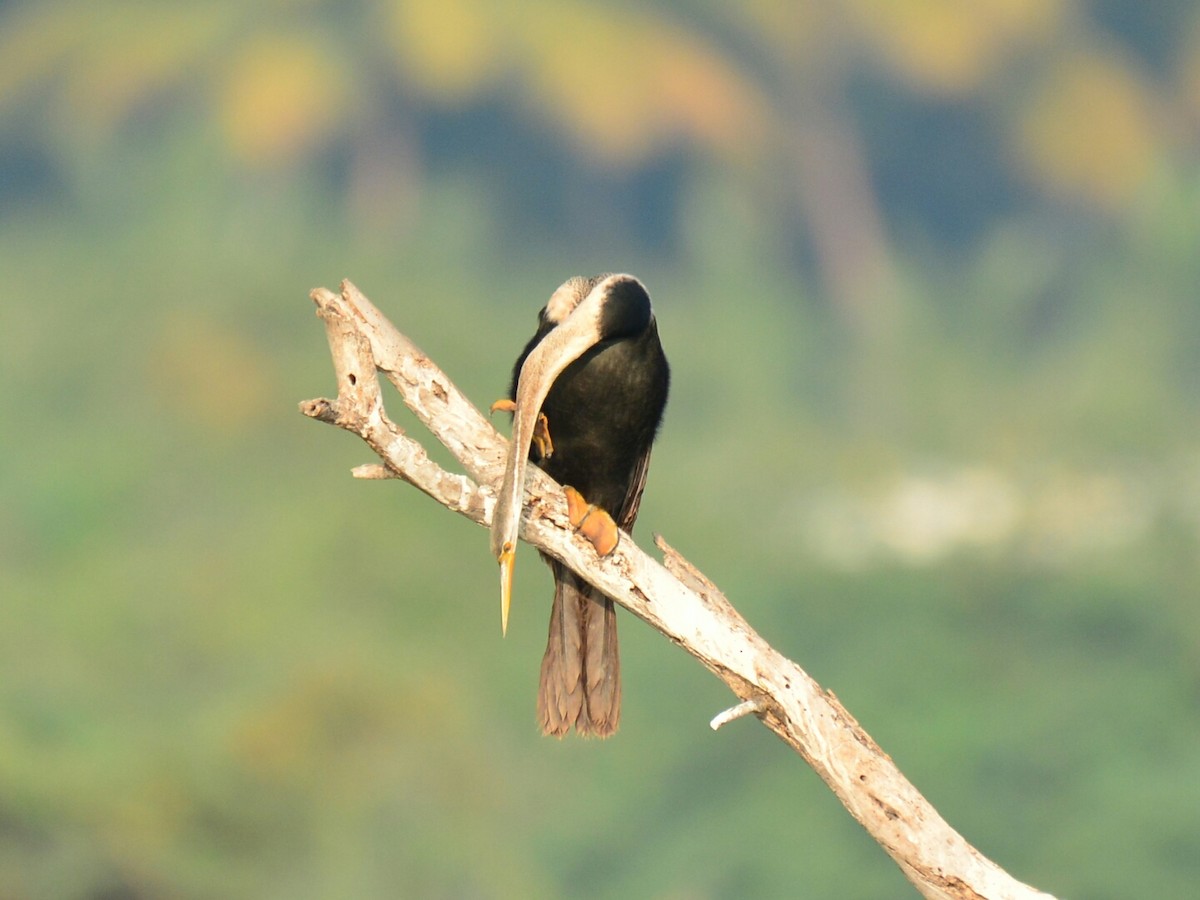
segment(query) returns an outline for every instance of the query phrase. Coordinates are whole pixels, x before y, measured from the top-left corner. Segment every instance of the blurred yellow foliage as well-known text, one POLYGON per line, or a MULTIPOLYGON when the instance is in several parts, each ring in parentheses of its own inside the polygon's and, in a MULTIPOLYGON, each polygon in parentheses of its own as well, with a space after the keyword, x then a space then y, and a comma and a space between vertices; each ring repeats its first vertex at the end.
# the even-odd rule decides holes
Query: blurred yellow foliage
POLYGON ((144 4, 115 4, 95 5, 62 5, 52 9, 32 7, 9 16, 0 28, 0 103, 13 101, 44 82, 57 78, 56 119, 71 134, 107 134, 119 127, 138 105, 196 74, 199 61, 216 43, 231 21, 230 8, 178 6, 145 8, 144 4))
POLYGON ((827 3, 794 3, 777 0, 744 0, 740 5, 727 5, 725 9, 730 25, 749 34, 755 42, 762 42, 791 67, 800 64, 810 73, 826 62, 826 51, 837 48, 842 41, 837 33, 840 16, 837 9, 827 3))
POLYGON ((1064 0, 974 0, 968 4, 957 0, 891 0, 882 4, 875 0, 841 0, 845 10, 862 37, 887 60, 896 71, 920 89, 951 95, 968 93, 978 88, 1003 60, 1010 46, 1050 35, 1064 11, 1064 0))
POLYGON ((276 166, 311 153, 347 123, 370 123, 386 91, 360 76, 370 68, 349 62, 389 56, 417 106, 463 105, 485 91, 523 98, 547 133, 564 135, 594 165, 636 166, 667 147, 681 146, 741 162, 784 151, 807 103, 840 111, 848 75, 866 53, 926 98, 969 96, 986 102, 1024 88, 1033 98, 1004 132, 1026 177, 1066 197, 1086 197, 1115 209, 1128 199, 1156 157, 1188 137, 1159 128, 1156 101, 1178 118, 1200 121, 1200 22, 1178 54, 1176 94, 1158 94, 1091 32, 1079 31, 1088 11, 1075 0, 835 0, 798 4, 765 0, 716 7, 702 26, 686 14, 603 0, 382 0, 369 15, 334 20, 331 0, 271 0, 267 9, 226 0, 187 5, 113 0, 103 5, 65 0, 55 4, 0 5, 0 108, 19 109, 23 100, 48 100, 50 131, 71 141, 113 134, 145 105, 186 96, 213 101, 204 111, 239 163, 276 166), (1020 66, 1029 71, 1022 79, 1007 78, 1020 66), (741 39, 720 43, 729 28, 741 39))
POLYGON ((714 49, 677 32, 663 36, 657 98, 667 119, 690 137, 730 156, 757 152, 766 137, 771 116, 767 101, 759 92, 757 87, 718 55, 714 49))
POLYGON ((339 54, 322 48, 314 36, 265 34, 248 41, 228 67, 218 99, 221 125, 232 152, 244 162, 260 165, 285 162, 308 151, 328 137, 347 117, 350 94, 349 79, 341 67, 339 54))
POLYGON ((579 148, 594 160, 612 164, 635 164, 677 136, 730 155, 740 153, 760 143, 769 116, 755 84, 732 65, 730 59, 685 28, 647 12, 586 0, 525 0, 504 5, 490 0, 394 0, 389 9, 388 31, 401 75, 420 92, 440 103, 460 103, 493 84, 496 74, 507 67, 543 118, 562 127, 579 148))
POLYGON ((1155 162, 1160 135, 1151 93, 1121 59, 1094 51, 1068 56, 1043 82, 1024 113, 1015 138, 1029 174, 1048 190, 1113 208, 1124 206, 1141 186, 1155 162))
POLYGON ((387 32, 397 55, 397 64, 404 76, 425 93, 442 102, 457 102, 473 96, 495 72, 500 56, 495 18, 495 5, 487 0, 392 0, 387 32))
POLYGON ((521 34, 532 99, 549 118, 561 120, 582 151, 595 159, 618 164, 634 163, 678 135, 719 151, 739 153, 754 148, 766 132, 766 104, 753 83, 696 35, 648 13, 577 2, 534 3, 521 34))
POLYGON ((4 15, 0 29, 0 105, 11 103, 23 90, 45 78, 63 65, 65 60, 77 53, 89 21, 68 8, 50 10, 30 7, 4 15))
POLYGON ((185 6, 155 8, 150 14, 139 5, 134 7, 109 8, 86 38, 68 66, 63 91, 64 111, 72 123, 83 124, 88 130, 103 133, 119 126, 144 101, 192 76, 199 61, 213 46, 226 26, 228 17, 217 15, 210 8, 185 6))

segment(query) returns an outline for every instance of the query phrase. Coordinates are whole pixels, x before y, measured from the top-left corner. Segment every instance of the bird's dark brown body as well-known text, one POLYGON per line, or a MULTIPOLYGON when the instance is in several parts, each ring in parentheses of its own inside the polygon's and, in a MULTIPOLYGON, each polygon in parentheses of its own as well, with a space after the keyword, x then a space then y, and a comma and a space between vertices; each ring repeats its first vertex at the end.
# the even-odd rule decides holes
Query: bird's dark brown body
MULTIPOLYGON (((539 316, 539 329, 516 362, 509 396, 517 398, 522 367, 527 357, 599 283, 606 294, 595 344, 559 373, 541 405, 552 444, 551 455, 543 458, 535 442, 528 458, 564 486, 573 486, 587 502, 608 512, 619 527, 630 532, 637 516, 653 443, 664 412, 669 386, 669 371, 646 290, 630 275, 573 279, 562 286, 539 316)), ((606 736, 616 730, 619 721, 621 693, 614 601, 574 575, 560 563, 545 556, 554 574, 555 590, 547 648, 542 664, 537 713, 544 733, 562 736, 573 727, 582 735, 606 736)))

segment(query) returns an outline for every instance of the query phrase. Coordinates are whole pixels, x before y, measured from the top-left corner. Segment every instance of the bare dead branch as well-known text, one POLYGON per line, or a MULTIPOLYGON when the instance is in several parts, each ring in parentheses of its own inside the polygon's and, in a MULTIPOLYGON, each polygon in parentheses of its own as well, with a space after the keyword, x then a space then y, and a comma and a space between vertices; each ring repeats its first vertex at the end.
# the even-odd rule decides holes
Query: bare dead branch
MULTIPOLYGON (((831 692, 825 691, 798 666, 770 647, 736 611, 715 585, 659 537, 666 567, 649 557, 626 534, 612 555, 601 559, 569 526, 560 488, 539 469, 530 468, 521 528, 521 538, 562 562, 686 650, 726 683, 742 702, 717 718, 754 714, 802 756, 926 898, 1020 900, 1050 897, 1012 878, 955 832, 905 777, 831 692)), ((484 526, 490 525, 507 442, 437 366, 397 329, 347 280, 338 295, 323 288, 311 292, 319 317, 324 321, 338 383, 338 398, 307 400, 299 406, 303 414, 357 433, 383 461, 355 468, 356 478, 402 478, 447 507, 484 526), (382 371, 417 417, 463 466, 468 475, 448 472, 429 459, 423 447, 386 418, 375 370, 382 371)))

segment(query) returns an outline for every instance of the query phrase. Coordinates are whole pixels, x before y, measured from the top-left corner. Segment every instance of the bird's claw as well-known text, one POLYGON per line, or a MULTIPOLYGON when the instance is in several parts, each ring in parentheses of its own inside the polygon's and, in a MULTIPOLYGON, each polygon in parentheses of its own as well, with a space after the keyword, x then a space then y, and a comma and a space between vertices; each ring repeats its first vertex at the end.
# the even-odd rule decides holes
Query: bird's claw
POLYGON ((567 501, 569 522, 577 532, 591 543, 599 556, 606 557, 614 551, 619 542, 620 532, 610 514, 602 508, 589 504, 577 490, 570 486, 565 486, 564 491, 567 501))
MULTIPOLYGON (((536 446, 540 459, 547 459, 551 457, 554 450, 548 427, 548 420, 544 413, 539 413, 532 437, 532 443, 536 446)), ((516 401, 507 398, 503 398, 494 402, 490 408, 490 413, 501 412, 516 413, 516 401)))

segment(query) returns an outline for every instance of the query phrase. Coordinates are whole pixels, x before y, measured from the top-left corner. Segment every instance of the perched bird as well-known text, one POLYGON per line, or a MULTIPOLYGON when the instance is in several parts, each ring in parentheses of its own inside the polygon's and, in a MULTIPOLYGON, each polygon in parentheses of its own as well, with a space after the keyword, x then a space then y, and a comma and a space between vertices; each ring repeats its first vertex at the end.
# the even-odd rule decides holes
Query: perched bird
MULTIPOLYGON (((492 407, 514 413, 513 433, 505 473, 492 524, 491 549, 501 566, 502 624, 506 630, 527 459, 532 461, 565 487, 571 522, 603 556, 616 548, 620 528, 630 532, 638 512, 653 444, 663 416, 669 388, 669 372, 648 293, 636 277, 618 274, 571 278, 558 288, 539 315, 539 327, 515 364, 509 396, 492 407)), ((537 708, 542 732, 563 737, 573 725, 580 735, 608 736, 618 727, 621 695, 614 601, 544 554, 553 572, 555 588, 547 648, 542 663, 537 708)))

